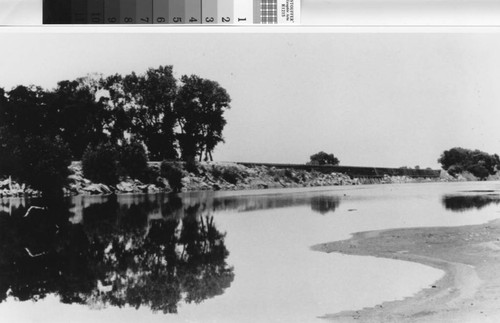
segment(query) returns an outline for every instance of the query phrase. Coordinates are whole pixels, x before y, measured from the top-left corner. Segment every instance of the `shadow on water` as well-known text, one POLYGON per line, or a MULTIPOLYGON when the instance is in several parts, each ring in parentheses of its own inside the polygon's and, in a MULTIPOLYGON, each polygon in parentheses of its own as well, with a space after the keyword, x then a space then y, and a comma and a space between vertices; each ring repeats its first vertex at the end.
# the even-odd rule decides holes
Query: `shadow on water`
POLYGON ((226 264, 228 252, 224 243, 224 234, 216 229, 212 215, 201 204, 185 205, 177 198, 169 198, 167 203, 160 205, 147 199, 140 202, 119 203, 116 197, 96 200, 92 203, 65 200, 61 205, 61 209, 74 211, 69 221, 61 222, 51 214, 56 207, 45 209, 29 207, 22 204, 0 213, 0 301, 5 301, 9 296, 21 301, 42 299, 49 294, 58 295, 61 302, 84 304, 97 308, 109 305, 121 307, 126 305, 138 308, 142 306, 165 313, 176 313, 179 302, 196 303, 223 293, 230 285, 234 278, 233 268, 226 264))
POLYGON ((489 205, 494 204, 500 204, 500 195, 496 194, 485 194, 483 195, 447 195, 443 196, 442 201, 443 206, 448 210, 456 212, 463 212, 475 209, 481 209, 489 205))
POLYGON ((43 299, 46 295, 53 294, 58 296, 61 302, 83 304, 96 308, 111 306, 147 307, 156 312, 176 313, 180 303, 199 303, 209 298, 222 294, 231 284, 234 278, 233 268, 225 262, 229 253, 225 244, 225 235, 216 228, 213 214, 225 210, 242 212, 307 205, 314 211, 324 215, 337 209, 340 203, 340 197, 324 195, 295 194, 248 196, 218 196, 202 194, 160 195, 91 196, 45 201, 16 199, 0 200, 0 303, 11 297, 20 301, 43 299), (31 205, 44 205, 43 209, 31 205))

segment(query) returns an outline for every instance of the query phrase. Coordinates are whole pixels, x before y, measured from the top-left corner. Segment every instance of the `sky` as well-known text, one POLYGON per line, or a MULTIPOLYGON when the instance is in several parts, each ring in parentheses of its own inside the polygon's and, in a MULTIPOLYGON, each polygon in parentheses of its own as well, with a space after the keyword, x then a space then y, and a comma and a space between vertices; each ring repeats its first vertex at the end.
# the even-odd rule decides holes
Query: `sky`
POLYGON ((293 29, 277 32, 115 32, 88 33, 86 29, 4 29, 0 32, 0 86, 8 90, 14 86, 35 84, 50 89, 60 80, 73 79, 91 73, 115 74, 142 73, 149 67, 173 65, 175 76, 194 74, 217 81, 232 97, 231 108, 225 115, 228 123, 223 133, 226 142, 216 148, 213 159, 221 161, 305 163, 311 155, 321 150, 339 157, 341 165, 390 167, 415 166, 438 168, 437 160, 443 151, 457 146, 500 154, 500 32, 455 32, 445 33, 413 32, 318 32, 293 29))

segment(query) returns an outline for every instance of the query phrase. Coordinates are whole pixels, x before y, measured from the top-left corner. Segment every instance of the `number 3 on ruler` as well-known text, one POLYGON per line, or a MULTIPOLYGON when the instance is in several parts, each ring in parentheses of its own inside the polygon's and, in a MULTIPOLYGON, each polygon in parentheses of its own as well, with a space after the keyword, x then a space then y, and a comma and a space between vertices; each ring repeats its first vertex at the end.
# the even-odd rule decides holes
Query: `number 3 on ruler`
POLYGON ((214 17, 206 17, 205 20, 208 24, 209 23, 214 22, 214 17))

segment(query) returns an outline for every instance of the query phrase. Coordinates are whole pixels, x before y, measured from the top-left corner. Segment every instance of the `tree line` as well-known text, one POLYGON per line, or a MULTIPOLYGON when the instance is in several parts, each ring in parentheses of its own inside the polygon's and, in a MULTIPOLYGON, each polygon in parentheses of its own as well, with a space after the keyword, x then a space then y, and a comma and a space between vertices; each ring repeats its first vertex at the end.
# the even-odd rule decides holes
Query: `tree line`
MULTIPOLYGON (((68 164, 72 160, 81 160, 85 152, 95 150, 100 145, 118 148, 131 144, 142 145, 149 160, 212 160, 213 149, 223 141, 222 133, 226 123, 224 112, 230 108, 230 95, 217 82, 194 75, 182 75, 179 80, 173 75, 173 66, 160 66, 156 68, 150 68, 142 74, 131 73, 126 75, 115 74, 107 77, 92 75, 71 80, 60 81, 55 89, 47 90, 39 86, 19 85, 8 91, 0 87, 0 175, 17 175, 27 177, 29 171, 51 173, 44 177, 51 178, 58 174, 61 180, 67 176, 58 164, 68 164)), ((36 185, 39 180, 30 178, 28 182, 36 185)))

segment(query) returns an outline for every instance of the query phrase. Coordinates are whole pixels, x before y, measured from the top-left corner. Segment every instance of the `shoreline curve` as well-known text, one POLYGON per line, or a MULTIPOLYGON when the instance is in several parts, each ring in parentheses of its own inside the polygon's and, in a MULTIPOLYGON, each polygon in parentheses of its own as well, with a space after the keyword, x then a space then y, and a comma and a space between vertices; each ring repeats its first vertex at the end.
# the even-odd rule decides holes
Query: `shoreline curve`
POLYGON ((483 224, 454 227, 429 227, 379 230, 354 233, 350 239, 314 245, 311 249, 328 253, 334 252, 347 255, 370 256, 414 262, 433 267, 444 271, 444 276, 427 288, 421 290, 416 294, 405 299, 385 302, 374 307, 325 315, 321 318, 335 322, 500 322, 500 240, 500 218, 483 224))

